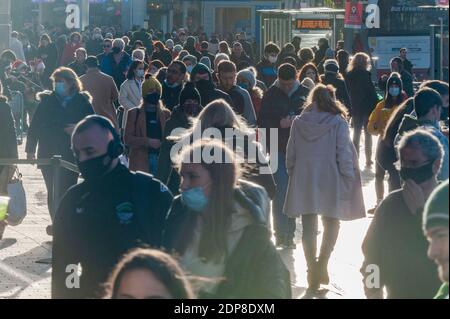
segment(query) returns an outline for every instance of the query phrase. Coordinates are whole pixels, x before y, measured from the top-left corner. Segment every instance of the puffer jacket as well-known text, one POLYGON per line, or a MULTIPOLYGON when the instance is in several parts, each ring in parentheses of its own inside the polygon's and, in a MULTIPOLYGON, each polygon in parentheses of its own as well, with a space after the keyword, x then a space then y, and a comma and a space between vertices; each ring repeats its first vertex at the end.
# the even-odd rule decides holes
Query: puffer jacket
MULTIPOLYGON (((267 194, 262 187, 241 180, 234 192, 234 214, 247 214, 247 222, 239 232, 241 234, 235 248, 225 260, 224 281, 219 284, 216 291, 211 295, 200 291, 199 298, 230 299, 291 299, 290 275, 274 246, 270 238, 270 232, 267 225, 269 209, 267 194)), ((182 255, 191 243, 194 235, 198 214, 191 211, 185 206, 180 195, 174 199, 172 207, 167 217, 163 237, 163 247, 168 250, 182 255)), ((228 237, 233 233, 229 232, 228 237)))

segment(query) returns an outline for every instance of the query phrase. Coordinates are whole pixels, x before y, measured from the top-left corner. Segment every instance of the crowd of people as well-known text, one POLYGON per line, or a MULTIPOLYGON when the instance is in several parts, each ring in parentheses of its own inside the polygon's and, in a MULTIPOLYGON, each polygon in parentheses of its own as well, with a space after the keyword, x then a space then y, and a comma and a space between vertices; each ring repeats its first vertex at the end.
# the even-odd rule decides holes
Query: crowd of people
MULTIPOLYGON (((25 33, 13 32, 10 49, 0 55, 0 76, 2 91, 0 99, 0 158, 18 158, 15 119, 8 104, 15 91, 23 91, 30 112, 25 150, 29 159, 48 159, 55 155, 78 166, 82 179, 78 184, 79 174, 64 169, 56 176, 53 168, 40 166, 48 193, 48 206, 52 222, 47 231, 53 238, 52 298, 291 298, 291 279, 277 249, 295 249, 296 218, 302 218, 302 244, 307 266, 305 274, 309 286, 304 297, 313 296, 330 281, 328 263, 338 239, 341 221, 357 220, 366 216, 359 162, 360 138, 364 129, 366 169, 375 168, 377 205, 368 212, 374 216, 362 247, 365 259, 361 269, 367 298, 417 298, 448 297, 448 193, 449 163, 448 126, 449 84, 436 80, 424 81, 415 93, 413 86, 413 68, 403 48, 391 61, 391 72, 381 77, 377 84, 372 81, 370 55, 360 52, 353 55, 342 49, 342 40, 332 51, 326 38, 320 39, 317 48, 302 47, 300 36, 281 47, 273 43, 266 44, 259 62, 243 32, 227 43, 215 35, 209 39, 203 33, 196 37, 182 30, 164 35, 142 29, 120 36, 115 30, 96 28, 83 33, 49 34, 42 30, 36 47, 25 33), (82 265, 79 289, 67 286, 67 265, 82 265), (381 287, 371 288, 366 283, 370 264, 380 268, 381 287), (56 177, 63 196, 59 202, 52 196, 56 177), (319 215, 324 227, 320 249, 317 244, 319 215), (389 195, 384 195, 385 172, 389 175, 389 195), (372 135, 378 136, 376 155, 372 154, 372 135), (222 133, 221 138, 207 133, 212 128, 222 133), (250 146, 257 148, 257 160, 248 151, 250 146), (181 142, 184 146, 173 156, 174 150, 181 142), (240 155, 243 161, 225 161, 240 155), (236 133, 230 138, 226 133, 228 129, 236 133), (209 154, 198 159, 195 154, 209 154)), ((12 167, 0 166, 0 195, 14 172, 12 167)), ((0 220, 0 238, 8 222, 0 220)))

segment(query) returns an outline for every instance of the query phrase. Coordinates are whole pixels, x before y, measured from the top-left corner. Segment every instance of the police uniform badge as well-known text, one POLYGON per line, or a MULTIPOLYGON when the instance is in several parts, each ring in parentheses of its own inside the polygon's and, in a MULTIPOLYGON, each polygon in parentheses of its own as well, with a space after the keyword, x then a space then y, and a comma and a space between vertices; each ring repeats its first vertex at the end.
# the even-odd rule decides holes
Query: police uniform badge
POLYGON ((121 225, 127 225, 131 223, 134 214, 133 209, 133 204, 129 202, 124 202, 126 203, 119 204, 116 208, 116 214, 121 225))

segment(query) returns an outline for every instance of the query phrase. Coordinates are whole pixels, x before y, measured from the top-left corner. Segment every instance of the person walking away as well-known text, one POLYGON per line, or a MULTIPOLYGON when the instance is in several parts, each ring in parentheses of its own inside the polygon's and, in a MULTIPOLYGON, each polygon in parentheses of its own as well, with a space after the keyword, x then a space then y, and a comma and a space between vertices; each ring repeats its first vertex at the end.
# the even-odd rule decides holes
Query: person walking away
POLYGON ((160 247, 164 222, 172 201, 172 196, 165 186, 147 174, 133 173, 120 163, 118 157, 124 152, 120 139, 110 120, 95 114, 77 124, 72 137, 72 146, 78 167, 85 181, 69 189, 63 199, 56 214, 55 225, 55 233, 52 249, 52 281, 51 292, 52 298, 65 299, 100 298, 103 291, 103 286, 113 268, 129 250, 140 247, 160 247), (67 265, 79 265, 82 269, 78 289, 71 289, 67 285, 67 265))
POLYGON ((320 82, 325 85, 332 85, 336 90, 336 97, 339 102, 345 107, 349 110, 351 109, 351 103, 346 84, 344 79, 342 75, 337 61, 333 59, 327 59, 323 65, 325 74, 320 76, 320 82))
POLYGON ((296 68, 292 65, 288 64, 282 64, 278 70, 278 79, 274 84, 266 93, 263 98, 260 113, 258 120, 258 128, 265 129, 266 139, 266 150, 271 153, 271 158, 276 157, 278 161, 278 165, 277 169, 274 173, 275 183, 277 185, 275 197, 273 203, 273 219, 276 242, 277 246, 291 248, 295 248, 294 238, 296 225, 295 224, 295 219, 287 217, 283 211, 283 206, 287 190, 288 182, 288 177, 286 169, 286 148, 290 134, 291 126, 295 116, 300 114, 307 97, 309 90, 298 81, 296 68), (278 133, 278 149, 270 149, 270 142, 271 138, 270 131, 271 127, 277 129, 278 133))
POLYGON ((256 65, 256 69, 258 74, 258 79, 262 81, 269 89, 277 78, 277 67, 276 63, 280 52, 280 48, 274 43, 270 42, 265 46, 264 51, 264 55, 261 61, 256 65))
POLYGON ((421 129, 405 133, 398 145, 400 175, 404 182, 402 188, 391 193, 383 200, 377 208, 362 245, 364 260, 361 270, 366 297, 372 299, 384 299, 383 291, 385 287, 388 299, 432 299, 441 284, 434 263, 427 258, 427 241, 423 235, 422 224, 422 212, 425 202, 437 185, 436 177, 442 163, 443 153, 442 147, 437 139, 427 131, 421 129), (377 265, 379 273, 379 283, 378 287, 371 286, 369 277, 373 272, 371 265, 377 265))
POLYGON ((180 263, 184 271, 194 275, 210 279, 199 287, 199 298, 233 298, 291 298, 291 291, 289 273, 280 258, 270 238, 268 227, 269 202, 265 190, 260 186, 240 180, 240 166, 237 162, 221 160, 225 158, 233 158, 233 152, 221 142, 216 140, 199 140, 181 153, 178 166, 182 179, 180 187, 181 195, 175 197, 172 207, 167 217, 163 240, 163 246, 167 251, 177 253, 180 257, 180 263), (207 163, 202 159, 200 163, 193 163, 193 154, 208 150, 212 151, 213 162, 207 163), (214 280, 221 277, 224 280, 214 280))
MULTIPOLYGON (((56 155, 60 155, 63 160, 74 163, 74 158, 70 146, 70 137, 76 124, 86 116, 94 113, 91 102, 92 98, 88 93, 84 91, 81 82, 73 70, 65 67, 62 67, 55 70, 51 77, 54 87, 53 91, 45 91, 38 95, 39 104, 32 120, 29 128, 25 150, 27 154, 27 159, 36 159, 36 149, 38 146, 37 159, 50 159, 56 155)), ((54 220, 57 203, 53 197, 54 179, 54 172, 52 166, 38 166, 41 170, 45 183, 47 191, 47 203, 51 218, 53 223, 54 220)), ((78 174, 68 170, 62 169, 60 173, 58 185, 60 186, 59 193, 64 194, 69 188, 77 183, 78 178, 78 174)), ((52 225, 47 228, 47 233, 52 234, 52 225)))
POLYGON ((361 52, 356 54, 355 54, 349 66, 346 78, 346 82, 350 97, 351 103, 351 114, 354 131, 353 134, 353 142, 357 152, 359 155, 360 145, 360 140, 361 132, 364 128, 365 138, 364 136, 365 144, 366 167, 371 167, 373 163, 372 158, 372 138, 367 128, 369 117, 376 105, 378 100, 375 88, 371 79, 370 68, 371 68, 370 59, 367 54, 361 52))
POLYGON ((365 210, 362 192, 362 187, 356 151, 351 141, 349 128, 346 118, 346 108, 336 99, 335 90, 332 86, 325 86, 319 83, 310 94, 305 109, 293 122, 286 152, 286 167, 289 178, 286 198, 283 210, 288 217, 296 218, 301 216, 303 228, 302 242, 308 269, 307 281, 308 287, 305 298, 317 292, 321 284, 329 284, 328 263, 338 238, 340 225, 340 221, 347 221, 359 219, 365 217, 365 210), (317 258, 318 215, 322 217, 324 232, 319 257, 317 258))
MULTIPOLYGON (((387 83, 385 98, 379 102, 369 117, 368 128, 369 133, 375 136, 383 136, 388 121, 392 114, 407 97, 403 91, 402 82, 398 73, 392 73, 387 83)), ((377 199, 377 205, 381 202, 384 197, 384 179, 385 171, 384 167, 389 166, 384 163, 384 145, 381 138, 379 138, 376 151, 375 184, 375 188, 377 199)), ((389 176, 389 193, 401 187, 400 182, 400 177, 395 167, 393 165, 388 172, 389 176)))
POLYGON ((426 202, 423 214, 423 227, 424 233, 429 243, 428 252, 428 256, 430 260, 433 260, 438 267, 439 277, 443 284, 434 298, 437 299, 449 299, 449 243, 449 181, 447 180, 435 189, 426 202))
POLYGON ((125 128, 124 138, 125 144, 130 148, 129 157, 129 169, 132 171, 141 171, 155 175, 157 167, 162 138, 166 122, 170 116, 170 111, 165 108, 160 100, 161 94, 161 86, 157 80, 151 77, 143 82, 142 89, 143 103, 139 106, 128 111, 127 120, 125 128))
POLYGON ((99 64, 98 59, 94 56, 89 56, 86 60, 87 73, 80 78, 83 88, 92 96, 92 104, 94 112, 109 119, 113 124, 118 133, 120 128, 118 122, 116 110, 113 104, 118 100, 119 94, 113 78, 103 73, 99 69, 99 64))

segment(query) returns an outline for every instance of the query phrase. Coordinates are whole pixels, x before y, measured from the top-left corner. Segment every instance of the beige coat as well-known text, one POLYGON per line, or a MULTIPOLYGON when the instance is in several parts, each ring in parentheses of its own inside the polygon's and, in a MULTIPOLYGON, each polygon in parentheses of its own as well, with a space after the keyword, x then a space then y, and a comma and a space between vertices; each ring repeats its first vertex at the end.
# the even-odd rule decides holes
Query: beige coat
POLYGON ((83 85, 83 89, 89 92, 93 99, 92 104, 95 113, 106 117, 111 120, 116 128, 119 128, 116 111, 113 103, 118 100, 118 91, 115 83, 112 77, 111 77, 106 74, 94 69, 95 70, 90 70, 84 75, 80 79, 83 85))
MULTIPOLYGON (((149 171, 149 155, 148 155, 150 148, 147 135, 147 129, 145 109, 141 107, 130 109, 129 112, 125 128, 124 137, 125 144, 129 147, 129 169, 132 171, 140 171, 148 173, 149 171)), ((158 118, 161 124, 162 131, 164 132, 165 125, 170 115, 170 111, 166 109, 158 109, 158 118)))
POLYGON ((135 107, 139 107, 142 103, 142 95, 141 84, 138 86, 135 80, 130 80, 128 79, 121 85, 119 95, 119 101, 120 105, 124 108, 123 122, 123 127, 124 129, 127 122, 128 111, 135 107))
POLYGON ((294 120, 287 148, 286 165, 289 178, 288 189, 284 209, 285 213, 291 217, 298 217, 305 214, 313 214, 345 220, 354 220, 365 216, 365 209, 363 200, 360 174, 356 151, 350 138, 350 133, 348 124, 342 116, 313 110, 304 112, 294 120))

